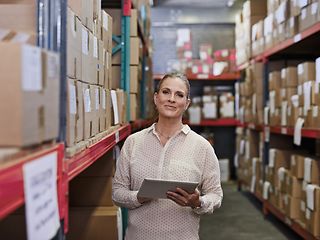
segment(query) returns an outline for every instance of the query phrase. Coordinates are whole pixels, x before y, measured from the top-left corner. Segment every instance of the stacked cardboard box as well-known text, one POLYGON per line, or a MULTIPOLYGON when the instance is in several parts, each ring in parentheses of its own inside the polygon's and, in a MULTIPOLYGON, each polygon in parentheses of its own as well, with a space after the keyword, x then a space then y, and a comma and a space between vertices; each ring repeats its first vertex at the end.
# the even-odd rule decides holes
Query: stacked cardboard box
POLYGON ((112 180, 115 169, 115 160, 113 157, 113 152, 111 151, 100 159, 70 182, 69 194, 70 193, 69 231, 67 235, 68 239, 98 239, 103 236, 109 239, 118 239, 118 232, 122 230, 121 226, 118 226, 119 222, 121 223, 121 210, 112 203, 112 180))
POLYGON ((0 5, 0 47, 1 51, 0 62, 1 75, 0 80, 2 83, 0 98, 1 98, 0 109, 2 114, 0 120, 1 127, 0 134, 0 146, 5 147, 23 147, 37 144, 57 138, 59 129, 59 114, 60 64, 59 55, 55 53, 41 49, 35 46, 37 40, 36 8, 36 4, 32 1, 26 1, 13 4, 7 4, 6 1, 0 5))

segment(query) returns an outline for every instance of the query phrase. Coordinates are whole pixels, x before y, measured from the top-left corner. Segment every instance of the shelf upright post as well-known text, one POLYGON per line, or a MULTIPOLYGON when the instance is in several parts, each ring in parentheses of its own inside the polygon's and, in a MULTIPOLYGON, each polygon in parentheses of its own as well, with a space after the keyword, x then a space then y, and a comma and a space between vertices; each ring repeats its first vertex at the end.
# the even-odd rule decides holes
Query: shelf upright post
POLYGON ((145 119, 146 115, 146 93, 145 95, 146 89, 146 59, 148 51, 147 48, 147 43, 145 38, 146 30, 146 9, 145 5, 142 5, 141 8, 141 13, 143 25, 142 28, 142 38, 146 41, 143 41, 144 46, 143 47, 142 66, 142 76, 140 88, 140 94, 141 92, 140 99, 141 104, 140 106, 141 118, 144 119, 145 119))
MULTIPOLYGON (((127 94, 127 120, 130 121, 130 29, 131 7, 131 0, 122 0, 122 8, 121 31, 121 49, 122 47, 121 56, 121 87, 127 94)), ((125 238, 125 234, 128 223, 128 210, 125 208, 121 208, 122 212, 123 235, 123 239, 125 238)))
POLYGON ((127 94, 127 120, 130 121, 130 29, 131 7, 131 0, 122 0, 122 9, 121 30, 121 37, 122 43, 121 48, 122 46, 121 57, 121 87, 127 94))
MULTIPOLYGON (((269 99, 269 90, 268 92, 269 86, 268 82, 269 78, 269 73, 268 75, 269 69, 269 63, 267 59, 263 59, 263 82, 263 88, 264 92, 263 99, 263 105, 266 106, 269 99)), ((264 145, 262 163, 263 167, 267 166, 269 162, 269 157, 270 139, 270 135, 269 137, 269 142, 266 142, 264 139, 264 145)), ((266 179, 265 172, 264 170, 263 172, 263 180, 265 180, 266 179)), ((266 134, 265 129, 263 129, 264 133, 265 134, 266 134)), ((270 129, 269 131, 269 136, 270 134, 270 129)))

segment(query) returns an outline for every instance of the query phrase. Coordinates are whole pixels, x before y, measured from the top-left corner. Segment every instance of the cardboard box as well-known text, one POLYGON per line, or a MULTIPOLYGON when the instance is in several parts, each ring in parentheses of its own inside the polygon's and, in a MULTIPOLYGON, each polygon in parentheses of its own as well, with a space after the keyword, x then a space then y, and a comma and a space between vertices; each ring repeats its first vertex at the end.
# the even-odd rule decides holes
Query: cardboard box
MULTIPOLYGON (((130 65, 138 65, 139 63, 139 38, 137 37, 130 37, 130 65)), ((116 54, 112 55, 112 64, 115 65, 120 65, 121 63, 121 51, 118 51, 116 54)))
POLYGON ((320 211, 311 211, 311 210, 307 208, 306 211, 306 220, 307 230, 311 232, 315 237, 319 237, 320 235, 320 211))
POLYGON ((2 84, 0 91, 0 101, 1 99, 0 109, 2 116, 0 119, 1 130, 0 135, 0 145, 5 146, 14 146, 18 147, 36 144, 46 140, 55 139, 58 135, 59 107, 59 62, 59 58, 57 54, 44 52, 39 48, 32 46, 10 43, 0 43, 0 50, 1 54, 0 65, 2 84))
POLYGON ((68 5, 75 13, 80 19, 82 24, 88 28, 92 33, 93 31, 93 19, 94 21, 93 1, 91 0, 90 1, 86 0, 68 0, 68 5))
POLYGON ((316 79, 315 74, 315 62, 306 62, 302 63, 297 66, 298 71, 298 81, 299 85, 305 83, 303 82, 311 81, 316 79))
MULTIPOLYGON (((114 35, 119 36, 121 35, 121 26, 122 10, 120 9, 105 9, 105 10, 112 18, 113 29, 112 32, 114 35)), ((137 10, 135 9, 131 9, 130 26, 130 36, 133 37, 137 37, 138 30, 137 19, 137 10)))
POLYGON ((300 207, 300 203, 301 199, 299 198, 295 198, 288 195, 286 195, 284 203, 285 203, 285 211, 286 215, 290 217, 292 219, 299 219, 300 211, 299 212, 300 207))
POLYGON ((98 74, 97 70, 98 58, 98 41, 96 37, 86 28, 82 26, 82 75, 82 79, 81 80, 87 83, 93 84, 97 84, 98 82, 98 74))
POLYGON ((287 30, 287 37, 289 38, 293 37, 297 34, 299 33, 299 16, 295 16, 290 18, 289 19, 287 22, 287 26, 286 24, 287 30))
POLYGON ((118 65, 112 65, 112 80, 110 82, 109 88, 114 90, 117 89, 121 88, 121 84, 120 86, 121 80, 121 67, 118 65))
POLYGON ((94 136, 98 134, 99 133, 99 129, 100 119, 99 120, 100 114, 100 104, 101 106, 100 99, 100 90, 98 86, 94 85, 90 85, 90 90, 92 106, 92 119, 91 132, 91 136, 94 136))
POLYGON ((79 18, 75 16, 75 15, 69 7, 67 10, 67 23, 68 21, 67 28, 67 76, 81 80, 82 80, 82 51, 81 47, 82 41, 82 26, 79 18))
POLYGON ((291 197, 300 198, 301 198, 302 188, 302 180, 300 180, 295 177, 291 176, 287 176, 286 182, 287 186, 287 195, 288 193, 291 197))
POLYGON ((106 130, 107 130, 113 125, 112 123, 113 121, 112 110, 113 112, 112 105, 110 91, 111 90, 106 89, 106 118, 106 130))
POLYGON ((86 239, 94 240, 105 239, 116 240, 121 240, 121 233, 120 235, 120 239, 118 237, 118 231, 123 231, 121 226, 118 227, 118 222, 122 223, 121 213, 121 209, 117 207, 99 207, 97 208, 70 208, 69 219, 69 231, 66 237, 71 240, 88 240, 86 239))
POLYGON ((269 90, 277 90, 281 88, 282 87, 281 84, 281 75, 280 71, 273 71, 275 72, 270 72, 269 75, 269 90))
POLYGON ((99 132, 102 132, 106 130, 107 116, 107 109, 106 111, 107 103, 107 98, 106 89, 99 87, 99 97, 100 101, 99 118, 99 132))
POLYGON ((107 13, 103 10, 101 10, 102 22, 102 38, 101 40, 103 41, 104 47, 107 51, 111 53, 112 51, 112 37, 113 21, 112 17, 107 13))
POLYGON ((69 198, 70 206, 77 207, 84 206, 88 207, 107 206, 113 206, 112 197, 112 177, 95 177, 77 177, 73 179, 70 183, 69 190, 69 198))
POLYGON ((95 125, 94 120, 95 115, 94 96, 94 92, 91 85, 90 85, 83 83, 82 86, 83 97, 84 107, 84 119, 83 125, 84 129, 84 138, 85 140, 90 138, 90 137, 94 136, 94 128, 93 126, 95 125))
POLYGON ((302 180, 304 176, 304 156, 300 155, 293 154, 291 155, 290 166, 290 172, 292 176, 297 178, 298 179, 302 180))
POLYGON ((256 0, 249 0, 251 1, 246 1, 243 5, 243 9, 242 13, 244 18, 246 18, 252 16, 261 16, 262 19, 265 15, 266 17, 267 10, 267 6, 266 1, 260 2, 262 1, 256 0))
POLYGON ((27 32, 36 34, 37 32, 37 7, 35 3, 33 4, 1 4, 0 12, 0 16, 1 28, 7 29, 11 29, 17 31, 27 32))

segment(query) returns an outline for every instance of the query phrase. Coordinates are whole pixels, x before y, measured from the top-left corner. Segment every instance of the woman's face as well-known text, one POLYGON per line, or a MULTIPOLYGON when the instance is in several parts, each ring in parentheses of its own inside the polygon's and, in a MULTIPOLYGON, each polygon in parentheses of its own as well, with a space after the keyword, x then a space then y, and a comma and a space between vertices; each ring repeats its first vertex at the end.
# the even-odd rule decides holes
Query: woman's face
POLYGON ((159 92, 154 94, 154 101, 158 111, 159 117, 174 118, 181 118, 185 110, 188 108, 190 101, 188 98, 187 87, 184 82, 184 81, 179 78, 166 78, 162 83, 160 87, 159 92))

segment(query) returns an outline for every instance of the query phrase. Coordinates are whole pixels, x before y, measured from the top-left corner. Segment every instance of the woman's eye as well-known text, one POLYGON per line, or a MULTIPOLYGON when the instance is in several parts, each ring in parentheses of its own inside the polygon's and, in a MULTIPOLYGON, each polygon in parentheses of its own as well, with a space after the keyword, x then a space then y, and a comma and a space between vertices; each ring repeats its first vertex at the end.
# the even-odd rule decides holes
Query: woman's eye
POLYGON ((185 95, 181 93, 177 93, 176 95, 181 98, 185 97, 183 96, 185 95))
POLYGON ((167 90, 162 90, 162 93, 165 94, 169 94, 169 91, 167 90))

